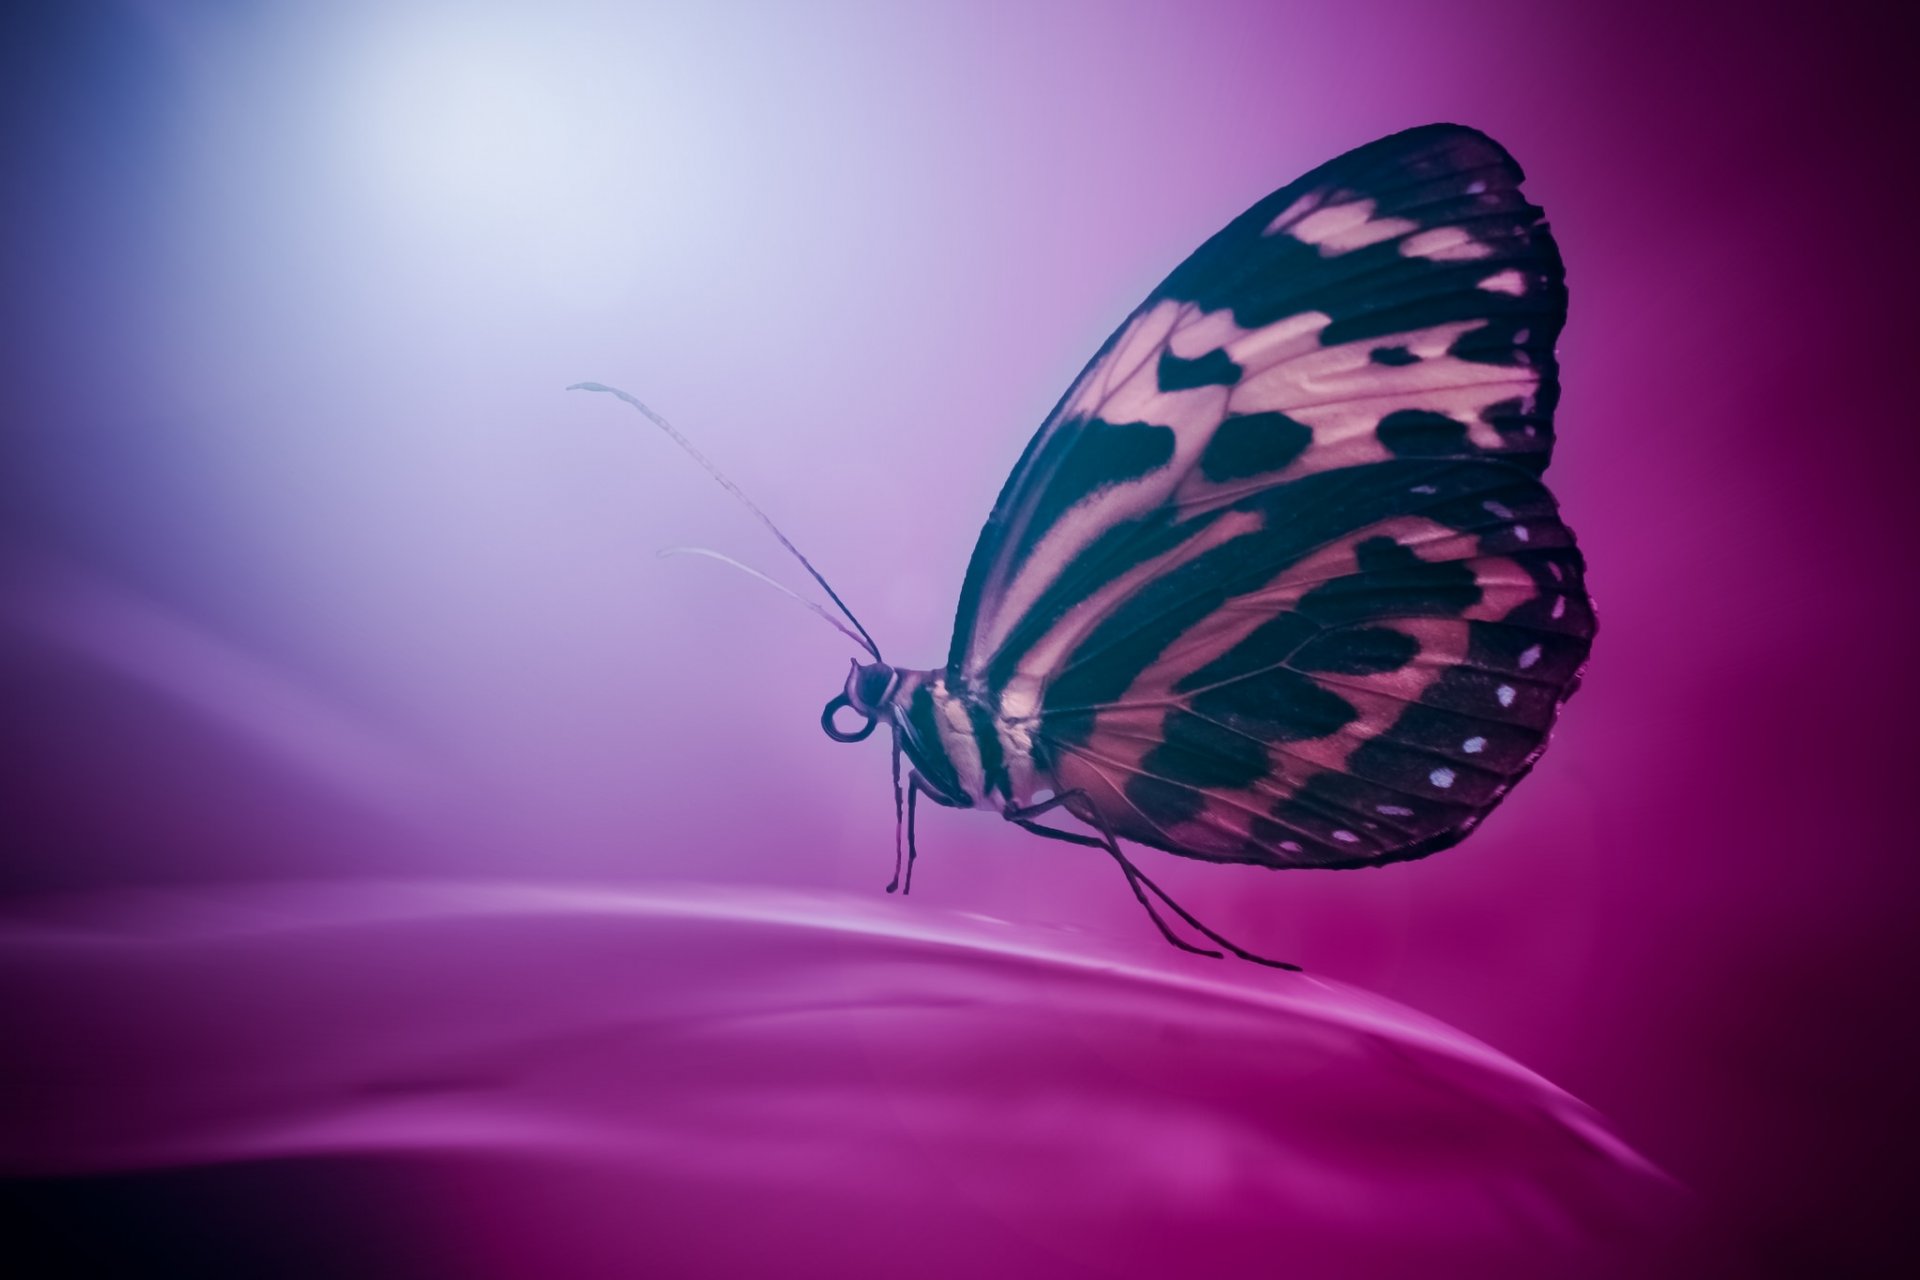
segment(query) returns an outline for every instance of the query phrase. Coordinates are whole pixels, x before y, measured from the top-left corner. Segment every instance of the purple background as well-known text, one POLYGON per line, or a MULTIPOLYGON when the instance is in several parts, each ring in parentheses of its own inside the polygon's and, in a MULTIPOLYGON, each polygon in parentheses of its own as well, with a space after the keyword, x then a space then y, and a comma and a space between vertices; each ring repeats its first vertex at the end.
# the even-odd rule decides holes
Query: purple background
MULTIPOLYGON (((1257 197, 1353 144, 1435 119, 1480 126, 1517 155, 1563 246, 1572 298, 1553 485, 1586 552, 1603 625, 1588 678, 1537 772, 1463 848, 1376 874, 1284 876, 1154 858, 1150 873, 1237 940, 1411 1005, 1483 1039, 1585 1099, 1790 1272, 1884 1261, 1907 1212, 1915 1038, 1911 489, 1911 156, 1891 34, 1834 5, 1798 15, 1693 5, 314 5, 130 2, 11 7, 0 69, 7 135, 0 607, 8 894, 257 879, 407 875, 640 885, 690 881, 879 893, 892 861, 884 747, 838 748, 815 727, 850 647, 786 602, 713 564, 652 558, 670 544, 713 545, 798 584, 776 546, 670 445, 615 402, 560 391, 581 378, 627 386, 688 429, 824 568, 897 663, 938 663, 972 539, 1029 432, 1106 333, 1182 255, 1257 197)), ((1109 865, 974 815, 932 814, 911 913, 977 912, 1111 933, 1145 962, 1171 965, 1109 865)))

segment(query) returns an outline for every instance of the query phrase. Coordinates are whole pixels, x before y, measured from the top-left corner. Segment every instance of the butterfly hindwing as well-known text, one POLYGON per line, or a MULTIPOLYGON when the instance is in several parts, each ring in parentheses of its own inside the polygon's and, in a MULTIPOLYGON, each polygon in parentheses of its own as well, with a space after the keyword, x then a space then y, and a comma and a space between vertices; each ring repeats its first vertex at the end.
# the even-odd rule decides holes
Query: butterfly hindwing
POLYGON ((1429 853, 1462 837, 1530 767, 1585 660, 1592 624, 1578 553, 1538 480, 1509 467, 1430 466, 1393 462, 1326 477, 1354 498, 1368 488, 1375 518, 1327 539, 1334 516, 1289 520, 1278 512, 1184 561, 1088 631, 1045 688, 1033 737, 1047 769, 1064 789, 1084 791, 1117 834, 1193 856, 1288 865, 1350 865, 1429 853))
POLYGON ((1107 343, 1042 426, 1003 491, 969 567, 948 678, 1003 715, 1026 719, 1038 764, 1118 834, 1194 856, 1296 865, 1343 865, 1425 854, 1461 838, 1531 764, 1584 662, 1593 627, 1578 554, 1543 485, 1557 385, 1553 348, 1566 308, 1558 254, 1512 160, 1483 134, 1434 125, 1384 139, 1343 156, 1253 206, 1176 269, 1107 343))

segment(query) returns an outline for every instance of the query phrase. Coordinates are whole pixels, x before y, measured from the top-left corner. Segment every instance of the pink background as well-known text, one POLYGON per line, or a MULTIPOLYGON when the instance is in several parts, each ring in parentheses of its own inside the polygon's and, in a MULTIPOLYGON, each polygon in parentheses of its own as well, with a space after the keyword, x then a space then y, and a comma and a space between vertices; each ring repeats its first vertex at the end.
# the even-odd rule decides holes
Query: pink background
MULTIPOLYGON (((1591 669, 1537 772, 1464 847, 1378 873, 1275 876, 1150 856, 1149 872, 1231 937, 1453 1023, 1582 1097, 1790 1274, 1892 1261, 1914 1133, 1913 631, 1910 142, 1894 81, 1898 41, 1839 6, 1792 14, 1689 4, 357 5, 274 6, 154 0, 10 12, 0 77, 9 137, 0 554, 8 895, 250 880, 399 876, 648 886, 689 881, 878 894, 892 863, 885 747, 836 747, 815 726, 850 646, 783 600, 710 563, 653 559, 660 546, 709 544, 800 583, 752 520, 621 405, 560 390, 590 378, 632 389, 694 436, 826 571, 896 663, 938 663, 973 537, 1029 432, 1113 325, 1189 249, 1262 194, 1356 143, 1429 120, 1482 127, 1516 154, 1563 247, 1572 299, 1553 485, 1586 552, 1602 624, 1591 669)), ((908 916, 974 912, 1093 930, 1145 963, 1176 965, 1105 860, 1036 841, 987 817, 934 812, 908 916)))

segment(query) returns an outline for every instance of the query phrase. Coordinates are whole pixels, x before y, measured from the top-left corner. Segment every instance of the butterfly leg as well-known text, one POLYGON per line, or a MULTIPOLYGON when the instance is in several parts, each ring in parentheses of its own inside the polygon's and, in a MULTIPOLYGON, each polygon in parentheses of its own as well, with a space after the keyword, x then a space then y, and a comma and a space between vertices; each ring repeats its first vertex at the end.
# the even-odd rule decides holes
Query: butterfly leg
MULTIPOLYGON (((1221 958, 1221 952, 1193 945, 1175 934, 1159 914, 1133 875, 1128 873, 1128 883, 1134 894, 1168 943, 1184 951, 1213 958, 1221 958)), ((1024 829, 1038 835, 1083 846, 1106 849, 1105 843, 1098 839, 1061 830, 1022 818, 1012 816, 1011 820, 1024 829)))
POLYGON ((896 856, 893 876, 886 888, 888 894, 894 893, 899 888, 902 878, 903 831, 905 826, 903 791, 901 779, 901 762, 902 750, 897 732, 893 737, 891 774, 896 813, 896 856))
MULTIPOLYGON (((916 826, 917 800, 919 795, 925 794, 936 803, 952 808, 933 787, 928 785, 918 770, 911 770, 908 777, 905 811, 905 838, 906 856, 904 877, 900 881, 899 889, 902 894, 910 893, 913 870, 917 855, 916 826)), ((889 892, 893 892, 894 886, 888 885, 889 892)))
POLYGON ((1191 927, 1235 956, 1253 963, 1294 972, 1300 971, 1300 966, 1267 958, 1241 948, 1203 924, 1126 858, 1111 831, 1100 820, 1095 822, 1102 835, 1098 839, 1045 826, 1032 819, 1066 803, 1071 798, 1084 796, 1084 792, 1073 791, 1024 808, 1011 807, 1003 811, 1003 816, 1035 834, 1089 847, 1102 848, 1118 863, 1127 879, 1129 886, 1167 940, 1181 950, 1220 959, 1221 953, 1193 945, 1177 937, 1156 911, 1146 893, 1150 891, 1191 927))

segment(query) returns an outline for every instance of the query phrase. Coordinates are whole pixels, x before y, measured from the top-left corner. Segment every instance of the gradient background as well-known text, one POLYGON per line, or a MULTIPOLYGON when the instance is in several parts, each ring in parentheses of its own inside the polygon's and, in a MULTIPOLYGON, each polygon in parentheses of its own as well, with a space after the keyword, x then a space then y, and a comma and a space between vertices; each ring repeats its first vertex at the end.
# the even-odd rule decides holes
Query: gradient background
MULTIPOLYGON (((1572 298, 1554 486, 1586 552, 1603 624, 1589 676, 1534 777, 1460 850, 1376 874, 1287 876, 1155 859, 1151 873, 1239 941, 1399 999, 1478 1036, 1599 1107, 1628 1141, 1692 1185, 1786 1273, 1868 1271, 1907 1224, 1916 1115, 1913 587, 1911 139, 1896 38, 1845 6, 1272 4, 304 5, 131 0, 9 7, 0 71, 6 134, 0 624, 7 896, 242 880, 412 876, 638 885, 692 881, 878 893, 892 862, 885 747, 839 748, 815 727, 850 647, 785 601, 709 563, 654 560, 657 547, 700 542, 800 581, 749 516, 621 405, 559 390, 580 378, 628 386, 692 433, 824 568, 897 663, 938 663, 973 537, 1028 434, 1110 328, 1191 248, 1267 190, 1371 137, 1437 119, 1482 127, 1517 155, 1564 248, 1572 298)), ((1078 925, 1169 964, 1110 866, 978 816, 932 813, 911 913, 977 912, 1078 925)))

